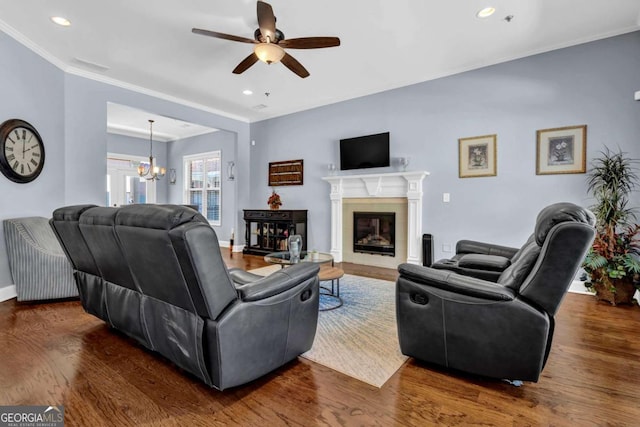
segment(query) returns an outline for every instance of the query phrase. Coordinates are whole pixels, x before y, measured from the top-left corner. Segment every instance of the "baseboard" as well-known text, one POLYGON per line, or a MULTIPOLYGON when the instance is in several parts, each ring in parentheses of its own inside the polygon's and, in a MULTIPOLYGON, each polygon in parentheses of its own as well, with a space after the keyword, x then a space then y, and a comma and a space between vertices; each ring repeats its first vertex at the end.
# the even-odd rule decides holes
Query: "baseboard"
POLYGON ((594 295, 594 293, 590 291, 584 286, 584 281, 574 280, 571 285, 568 291, 568 292, 572 293, 588 295, 594 295))
POLYGON ((6 301, 10 299, 18 297, 17 296, 16 289, 15 285, 7 285, 9 286, 1 287, 0 290, 0 302, 6 301))
MULTIPOLYGON (((576 280, 574 281, 573 281, 571 286, 568 291, 568 292, 593 296, 594 294, 595 293, 588 290, 584 287, 584 282, 576 280)), ((635 300, 639 302, 640 302, 640 291, 636 291, 634 295, 635 300)))
MULTIPOLYGON (((244 248, 244 245, 234 245, 232 251, 233 252, 242 252, 244 248)), ((228 241, 219 241, 219 245, 220 247, 229 248, 230 244, 230 242, 228 241)))

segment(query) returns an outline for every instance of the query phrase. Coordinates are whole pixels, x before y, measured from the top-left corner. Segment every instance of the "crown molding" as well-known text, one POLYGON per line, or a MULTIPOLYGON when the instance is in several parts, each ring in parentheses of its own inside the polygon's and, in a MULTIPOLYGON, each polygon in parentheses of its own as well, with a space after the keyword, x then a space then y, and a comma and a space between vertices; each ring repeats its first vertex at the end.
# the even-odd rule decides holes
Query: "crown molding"
POLYGON ((231 119, 247 123, 250 122, 249 118, 233 114, 197 103, 150 89, 139 86, 108 77, 71 66, 53 55, 12 27, 4 21, 0 19, 0 29, 9 36, 64 72, 70 74, 135 92, 189 107, 231 119))

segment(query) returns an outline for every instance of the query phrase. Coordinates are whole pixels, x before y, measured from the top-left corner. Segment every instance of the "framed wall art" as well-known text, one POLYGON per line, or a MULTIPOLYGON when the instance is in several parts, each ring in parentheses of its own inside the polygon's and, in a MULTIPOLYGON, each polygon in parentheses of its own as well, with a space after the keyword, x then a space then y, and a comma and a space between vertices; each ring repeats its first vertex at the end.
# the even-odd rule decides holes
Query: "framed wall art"
POLYGON ((459 178, 497 176, 497 134, 489 135, 465 138, 459 139, 459 178))
POLYGON ((538 130, 537 135, 536 175, 553 174, 565 174, 586 173, 586 145, 587 125, 580 125, 578 126, 572 126, 538 130))
POLYGON ((275 186, 298 185, 303 185, 303 159, 291 160, 275 162, 269 162, 269 168, 268 185, 271 187, 275 186))

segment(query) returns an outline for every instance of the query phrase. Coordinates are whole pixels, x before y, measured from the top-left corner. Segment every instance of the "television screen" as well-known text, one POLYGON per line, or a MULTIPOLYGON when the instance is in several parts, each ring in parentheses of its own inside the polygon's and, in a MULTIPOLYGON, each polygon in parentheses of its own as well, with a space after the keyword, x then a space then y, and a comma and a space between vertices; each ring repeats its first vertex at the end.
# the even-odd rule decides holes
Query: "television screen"
POLYGON ((340 169, 343 170, 384 167, 390 166, 389 143, 389 132, 340 140, 340 169))

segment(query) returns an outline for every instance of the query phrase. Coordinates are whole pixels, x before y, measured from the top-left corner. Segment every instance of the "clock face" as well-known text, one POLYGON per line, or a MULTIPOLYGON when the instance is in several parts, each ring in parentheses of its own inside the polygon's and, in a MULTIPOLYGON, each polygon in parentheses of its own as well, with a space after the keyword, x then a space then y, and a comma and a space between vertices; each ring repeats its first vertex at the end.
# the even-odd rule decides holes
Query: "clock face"
POLYGON ((5 176, 14 182, 23 183, 29 182, 35 179, 41 173, 44 163, 44 147, 41 137, 33 126, 23 120, 13 119, 7 121, 0 126, 0 169, 5 176))

